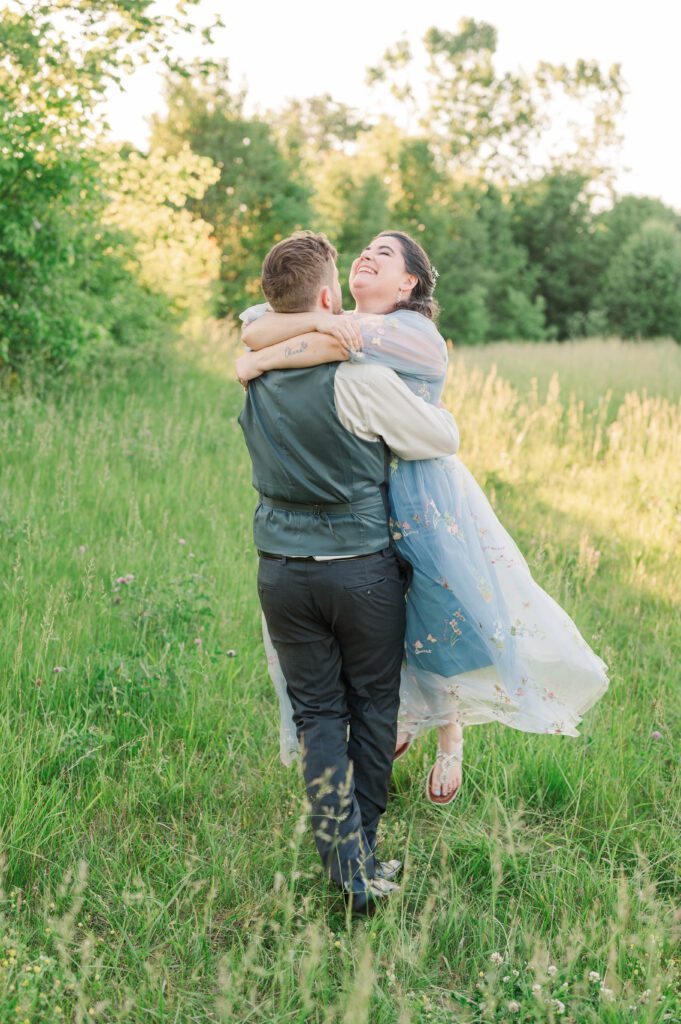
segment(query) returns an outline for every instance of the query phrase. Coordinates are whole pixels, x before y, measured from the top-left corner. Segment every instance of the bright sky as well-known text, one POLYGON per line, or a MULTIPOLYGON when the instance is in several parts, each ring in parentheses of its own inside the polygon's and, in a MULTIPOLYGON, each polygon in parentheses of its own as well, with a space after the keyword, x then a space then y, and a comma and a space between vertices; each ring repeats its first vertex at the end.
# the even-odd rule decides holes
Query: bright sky
MULTIPOLYGON (((285 98, 331 93, 334 98, 366 111, 373 103, 364 82, 365 68, 377 62, 386 48, 405 36, 416 44, 430 25, 453 32, 462 16, 488 21, 498 29, 497 69, 532 70, 539 60, 571 64, 578 58, 595 59, 606 69, 619 61, 629 89, 622 127, 624 136, 618 190, 656 196, 681 210, 681 137, 677 105, 681 97, 681 63, 678 52, 681 29, 681 4, 664 0, 575 0, 560 4, 542 0, 429 0, 425 4, 414 0, 347 0, 338 6, 318 0, 240 0, 203 0, 198 17, 209 22, 211 13, 219 9, 227 28, 219 34, 212 56, 228 59, 234 85, 247 85, 250 109, 277 108, 285 98)), ((163 108, 159 73, 147 67, 129 80, 125 94, 113 97, 106 110, 115 136, 143 145, 147 137, 146 117, 163 108)), ((187 58, 201 52, 198 39, 186 38, 179 51, 187 58)), ((172 0, 158 0, 158 8, 172 8, 172 0)))

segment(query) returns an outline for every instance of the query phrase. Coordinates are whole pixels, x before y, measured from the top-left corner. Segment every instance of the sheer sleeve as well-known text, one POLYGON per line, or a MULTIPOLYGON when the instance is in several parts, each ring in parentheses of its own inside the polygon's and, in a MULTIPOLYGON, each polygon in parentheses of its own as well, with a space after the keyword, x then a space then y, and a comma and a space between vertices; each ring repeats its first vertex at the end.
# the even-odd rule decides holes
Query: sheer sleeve
MULTIPOLYGON (((446 343, 432 321, 421 314, 410 310, 400 309, 388 314, 346 313, 359 323, 363 341, 363 352, 350 354, 350 362, 366 361, 379 363, 397 372, 416 393, 431 400, 436 397, 446 377, 448 357, 446 343)), ((239 315, 246 326, 272 310, 268 303, 262 303, 250 307, 239 315)))
POLYGON ((258 319, 265 314, 272 311, 272 309, 268 302, 252 305, 239 314, 239 318, 243 323, 246 326, 258 319))
POLYGON ((380 363, 394 370, 402 377, 411 377, 423 381, 434 382, 443 380, 446 375, 448 358, 446 344, 433 322, 419 313, 409 310, 399 310, 389 314, 354 314, 360 325, 364 346, 364 352, 351 356, 351 361, 361 359, 380 363))

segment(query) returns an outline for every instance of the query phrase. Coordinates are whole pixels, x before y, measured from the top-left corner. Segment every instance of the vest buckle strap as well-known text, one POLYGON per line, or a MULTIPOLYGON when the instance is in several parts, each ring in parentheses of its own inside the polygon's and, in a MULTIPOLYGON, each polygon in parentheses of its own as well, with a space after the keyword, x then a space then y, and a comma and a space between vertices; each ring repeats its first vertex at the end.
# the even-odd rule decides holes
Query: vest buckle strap
POLYGON ((317 516, 340 515, 369 510, 377 505, 377 499, 373 497, 368 498, 352 503, 345 502, 335 503, 302 503, 287 501, 283 499, 274 499, 260 493, 260 500, 263 505, 269 508, 290 511, 299 511, 317 516))

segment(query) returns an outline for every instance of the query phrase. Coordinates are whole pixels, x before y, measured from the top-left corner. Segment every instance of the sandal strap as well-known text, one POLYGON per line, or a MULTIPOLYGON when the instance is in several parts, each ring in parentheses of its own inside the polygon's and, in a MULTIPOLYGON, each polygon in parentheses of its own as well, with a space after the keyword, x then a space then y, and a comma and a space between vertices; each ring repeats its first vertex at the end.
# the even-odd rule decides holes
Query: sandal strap
POLYGON ((456 743, 455 748, 452 752, 448 753, 438 748, 436 760, 442 766, 443 770, 447 770, 457 764, 463 764, 463 740, 456 743))

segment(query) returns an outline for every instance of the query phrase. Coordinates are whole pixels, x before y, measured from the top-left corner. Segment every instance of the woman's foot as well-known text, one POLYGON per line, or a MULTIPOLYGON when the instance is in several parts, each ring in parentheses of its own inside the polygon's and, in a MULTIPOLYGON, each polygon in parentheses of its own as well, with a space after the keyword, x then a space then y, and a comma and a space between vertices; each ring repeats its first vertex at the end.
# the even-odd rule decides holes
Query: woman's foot
POLYGON ((393 758, 394 761, 403 756, 409 749, 413 741, 413 736, 406 732, 398 732, 396 742, 393 758))
POLYGON ((436 762, 429 772, 427 783, 427 796, 431 802, 441 804, 450 803, 456 796, 462 783, 463 743, 463 726, 457 722, 438 729, 439 738, 436 762))

